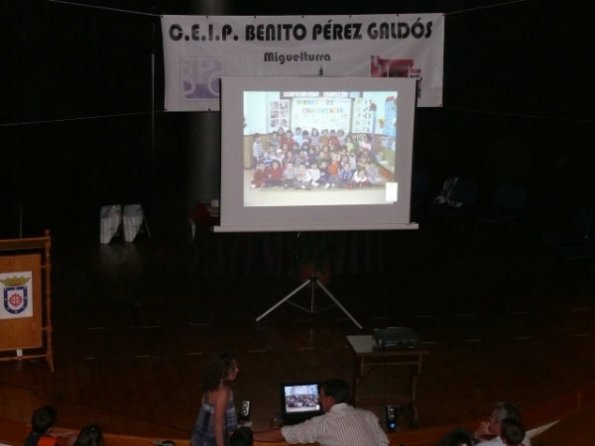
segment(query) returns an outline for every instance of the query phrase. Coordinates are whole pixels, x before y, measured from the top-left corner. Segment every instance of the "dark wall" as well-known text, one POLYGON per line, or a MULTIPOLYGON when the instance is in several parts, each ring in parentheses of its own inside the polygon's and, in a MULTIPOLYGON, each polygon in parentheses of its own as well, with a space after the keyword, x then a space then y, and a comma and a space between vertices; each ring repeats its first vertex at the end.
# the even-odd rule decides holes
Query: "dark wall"
POLYGON ((125 9, 116 11, 41 1, 3 1, 4 18, 12 18, 6 25, 10 35, 5 90, 10 107, 3 109, 1 133, 4 158, 8 158, 12 167, 0 181, 5 205, 1 228, 4 236, 15 235, 21 218, 24 232, 35 234, 47 226, 55 233, 96 237, 99 209, 102 204, 140 202, 156 215, 172 213, 165 206, 175 208, 176 198, 185 194, 186 125, 187 117, 183 115, 158 113, 162 108, 162 79, 159 19, 150 8, 139 14, 126 12, 125 2, 102 4, 125 9), (152 75, 153 59, 155 68, 154 79, 152 75))
MULTIPOLYGON (((16 236, 21 218, 25 235, 37 233, 48 226, 54 233, 93 239, 97 236, 98 212, 101 204, 142 202, 151 218, 156 236, 182 232, 187 218, 189 113, 162 113, 162 52, 158 14, 183 14, 191 11, 188 1, 87 0, 88 7, 37 0, 6 0, 1 2, 3 29, 7 29, 3 64, 5 105, 1 115, 0 139, 2 172, 0 186, 3 203, 0 236, 16 236), (151 73, 152 57, 155 61, 155 77, 151 73)), ((418 110, 416 120, 414 167, 429 172, 435 189, 447 175, 454 173, 473 176, 485 190, 502 179, 528 184, 539 214, 550 214, 572 201, 591 201, 593 186, 590 171, 593 115, 590 99, 594 94, 589 13, 581 8, 559 2, 536 1, 500 2, 451 0, 443 1, 362 2, 352 8, 347 2, 301 2, 288 5, 278 2, 228 2, 232 14, 358 14, 428 12, 446 11, 444 108, 418 110)))

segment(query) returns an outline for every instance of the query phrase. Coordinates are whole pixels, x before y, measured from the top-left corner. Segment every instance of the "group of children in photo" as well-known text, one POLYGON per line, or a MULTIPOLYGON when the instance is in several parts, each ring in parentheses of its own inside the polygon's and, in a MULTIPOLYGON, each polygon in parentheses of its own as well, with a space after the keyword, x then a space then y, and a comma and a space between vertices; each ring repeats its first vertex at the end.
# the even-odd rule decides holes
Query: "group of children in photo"
POLYGON ((295 131, 279 129, 268 135, 254 134, 252 144, 252 168, 254 169, 251 184, 251 188, 283 188, 302 189, 357 188, 382 186, 392 174, 390 163, 385 159, 383 149, 375 149, 373 135, 367 133, 356 135, 339 130, 303 130, 298 127, 295 131))
POLYGON ((315 408, 319 405, 319 398, 317 394, 300 394, 298 395, 291 395, 287 397, 286 402, 288 410, 294 409, 315 408))

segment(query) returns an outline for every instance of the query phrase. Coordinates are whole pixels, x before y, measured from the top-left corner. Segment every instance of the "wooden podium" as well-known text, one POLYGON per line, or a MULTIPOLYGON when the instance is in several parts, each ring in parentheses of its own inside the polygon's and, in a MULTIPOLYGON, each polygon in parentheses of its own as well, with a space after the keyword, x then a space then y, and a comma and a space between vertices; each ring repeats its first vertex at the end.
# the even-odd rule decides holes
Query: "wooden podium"
POLYGON ((49 364, 50 370, 54 371, 52 348, 51 304, 51 265, 50 256, 51 242, 50 233, 46 229, 44 237, 11 239, 0 239, 0 361, 19 360, 38 358, 45 358, 49 364))

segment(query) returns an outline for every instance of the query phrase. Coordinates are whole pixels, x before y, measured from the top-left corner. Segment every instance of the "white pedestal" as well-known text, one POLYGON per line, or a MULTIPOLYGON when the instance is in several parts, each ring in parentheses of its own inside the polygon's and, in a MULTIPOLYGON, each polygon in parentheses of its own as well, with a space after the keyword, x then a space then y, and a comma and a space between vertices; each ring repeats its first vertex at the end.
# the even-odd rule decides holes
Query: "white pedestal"
POLYGON ((107 205, 100 208, 100 244, 109 244, 113 237, 118 232, 122 219, 122 210, 120 205, 107 205))
POLYGON ((124 206, 123 217, 124 240, 127 242, 133 242, 143 224, 144 220, 144 215, 142 207, 140 204, 132 204, 124 206))

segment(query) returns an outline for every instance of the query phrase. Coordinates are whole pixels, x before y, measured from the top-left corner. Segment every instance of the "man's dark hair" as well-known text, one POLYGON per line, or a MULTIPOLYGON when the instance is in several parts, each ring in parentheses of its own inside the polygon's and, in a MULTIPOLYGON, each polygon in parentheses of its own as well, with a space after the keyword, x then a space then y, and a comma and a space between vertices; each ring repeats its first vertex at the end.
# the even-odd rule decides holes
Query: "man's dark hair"
POLYGON ((436 446, 473 446, 475 443, 473 439, 472 435, 465 430, 461 428, 453 431, 449 433, 444 437, 441 440, 436 446))
POLYGON ((55 407, 51 406, 45 406, 35 410, 33 414, 31 419, 31 423, 32 431, 38 434, 44 434, 52 427, 56 424, 57 416, 57 411, 55 407))
POLYGON ((103 446, 104 442, 103 437, 103 432, 101 426, 95 424, 91 424, 82 428, 73 446, 103 446))
POLYGON ((518 420, 510 418, 505 418, 501 423, 501 438, 505 441, 507 445, 511 445, 511 446, 520 444, 524 440, 526 432, 524 427, 518 420))
POLYGON ((349 385, 345 382, 339 379, 331 379, 326 381, 321 384, 321 388, 326 396, 330 396, 334 398, 335 403, 345 403, 349 401, 350 395, 349 385))

